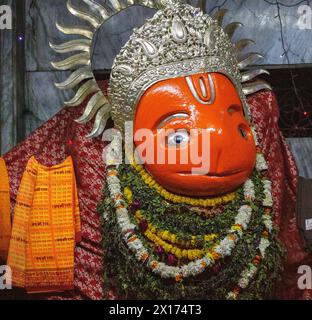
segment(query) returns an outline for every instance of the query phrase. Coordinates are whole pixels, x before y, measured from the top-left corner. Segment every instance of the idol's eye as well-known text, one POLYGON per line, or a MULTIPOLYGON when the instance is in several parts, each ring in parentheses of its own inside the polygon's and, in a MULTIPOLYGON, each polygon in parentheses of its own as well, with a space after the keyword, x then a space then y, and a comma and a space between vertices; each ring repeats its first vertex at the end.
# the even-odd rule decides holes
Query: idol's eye
POLYGON ((180 130, 176 132, 168 135, 167 140, 167 141, 168 146, 175 146, 180 147, 185 145, 189 142, 190 138, 189 133, 185 130, 180 130))

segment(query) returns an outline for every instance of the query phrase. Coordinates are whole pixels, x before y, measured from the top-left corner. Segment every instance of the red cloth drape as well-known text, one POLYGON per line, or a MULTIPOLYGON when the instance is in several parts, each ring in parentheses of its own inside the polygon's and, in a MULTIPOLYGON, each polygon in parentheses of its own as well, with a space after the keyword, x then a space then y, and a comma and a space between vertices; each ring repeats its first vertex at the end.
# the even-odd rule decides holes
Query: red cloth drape
POLYGON ((287 252, 282 282, 277 288, 276 293, 276 298, 281 299, 312 299, 312 290, 299 290, 297 283, 298 275, 297 271, 299 266, 305 264, 312 267, 312 255, 305 251, 303 245, 303 239, 298 230, 296 220, 296 195, 298 179, 298 172, 295 161, 285 140, 278 126, 279 116, 279 108, 274 94, 269 91, 263 91, 252 96, 248 100, 251 110, 253 120, 266 158, 269 166, 269 172, 273 185, 273 191, 274 207, 276 215, 275 220, 280 230, 279 235, 280 239, 286 248, 287 252))
MULTIPOLYGON (((96 209, 101 199, 102 191, 105 180, 105 168, 101 156, 104 145, 100 139, 87 140, 84 136, 91 131, 92 124, 84 125, 77 124, 74 120, 80 116, 85 104, 79 107, 64 109, 38 129, 23 142, 10 151, 4 156, 9 172, 11 187, 11 206, 13 210, 19 184, 28 159, 33 155, 44 165, 54 165, 65 159, 68 154, 72 154, 76 173, 80 204, 82 227, 82 241, 77 246, 75 252, 75 291, 61 295, 47 297, 61 299, 101 299, 103 295, 103 282, 102 278, 103 266, 103 251, 101 245, 102 235, 99 215, 96 209)), ((285 264, 285 270, 281 284, 277 288, 275 298, 282 299, 295 299, 312 298, 312 291, 302 291, 297 288, 297 269, 302 264, 308 264, 312 267, 312 256, 307 254, 303 249, 303 242, 296 226, 295 211, 298 173, 295 162, 278 126, 279 110, 274 94, 268 91, 261 91, 248 99, 253 119, 270 169, 270 173, 273 183, 274 203, 276 214, 276 221, 280 229, 280 237, 288 252, 285 264)), ((106 87, 103 81, 100 86, 106 87)))

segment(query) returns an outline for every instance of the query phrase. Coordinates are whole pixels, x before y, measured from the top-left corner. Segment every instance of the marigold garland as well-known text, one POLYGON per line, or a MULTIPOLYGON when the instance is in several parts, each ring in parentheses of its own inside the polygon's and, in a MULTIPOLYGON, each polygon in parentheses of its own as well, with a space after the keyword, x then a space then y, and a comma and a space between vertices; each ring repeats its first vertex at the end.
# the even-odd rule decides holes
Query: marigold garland
MULTIPOLYGON (((206 242, 210 242, 218 237, 218 235, 214 233, 210 234, 207 234, 203 236, 192 236, 190 240, 180 240, 176 234, 174 234, 167 230, 157 230, 157 229, 152 223, 148 223, 148 227, 149 231, 155 234, 161 239, 169 242, 172 244, 176 244, 185 248, 195 247, 198 243, 198 239, 202 237, 202 241, 206 242)), ((133 195, 131 190, 128 186, 124 190, 124 195, 128 203, 131 204, 133 199, 133 195)), ((138 210, 135 212, 135 216, 138 222, 139 223, 146 218, 142 215, 142 210, 138 210)), ((241 226, 237 225, 233 225, 233 230, 241 230, 241 226)))
MULTIPOLYGON (((156 245, 161 246, 164 250, 166 252, 170 253, 174 255, 179 259, 183 259, 194 260, 201 258, 206 254, 210 253, 210 250, 198 249, 187 249, 192 246, 196 246, 197 242, 195 236, 192 237, 192 240, 188 241, 179 241, 176 236, 168 231, 157 231, 155 227, 151 224, 148 224, 147 230, 144 233, 148 239, 156 245), (174 245, 175 244, 182 246, 182 248, 174 245), (171 242, 169 243, 165 241, 171 242)), ((204 239, 207 243, 213 240, 218 237, 215 233, 210 235, 205 235, 204 239)), ((135 215, 138 222, 142 221, 143 217, 140 211, 137 211, 135 215)))
POLYGON ((137 164, 132 157, 132 165, 135 169, 140 175, 145 184, 154 189, 165 199, 171 202, 176 203, 183 203, 194 206, 198 206, 206 208, 209 207, 213 207, 217 205, 224 204, 228 203, 234 200, 236 196, 236 193, 231 193, 219 197, 203 199, 200 199, 177 195, 169 192, 156 182, 150 174, 146 171, 142 165, 137 164))

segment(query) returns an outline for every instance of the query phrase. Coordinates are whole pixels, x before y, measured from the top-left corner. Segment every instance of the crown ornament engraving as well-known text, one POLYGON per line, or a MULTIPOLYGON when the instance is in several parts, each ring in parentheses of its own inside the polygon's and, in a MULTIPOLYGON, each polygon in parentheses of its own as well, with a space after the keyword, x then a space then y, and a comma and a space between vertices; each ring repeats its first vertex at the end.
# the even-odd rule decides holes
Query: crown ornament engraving
POLYGON ((125 121, 132 120, 138 100, 150 86, 162 80, 206 72, 220 72, 229 77, 235 86, 243 104, 247 118, 249 114, 246 96, 263 89, 272 89, 266 82, 254 79, 260 75, 269 73, 265 69, 248 70, 248 66, 263 56, 252 52, 246 55, 242 55, 242 51, 249 45, 255 43, 249 39, 241 39, 235 45, 230 41, 236 30, 243 25, 238 22, 233 22, 222 28, 223 20, 227 10, 222 8, 212 17, 181 0, 108 0, 106 5, 101 5, 93 0, 82 0, 88 7, 88 11, 83 11, 74 7, 70 0, 67 3, 67 8, 71 14, 88 22, 91 27, 67 27, 56 24, 57 28, 65 34, 76 34, 80 38, 58 45, 50 44, 51 48, 60 53, 74 52, 72 56, 62 61, 51 63, 57 70, 66 70, 77 68, 65 82, 55 84, 60 90, 67 90, 79 86, 75 96, 69 101, 64 103, 68 106, 77 106, 92 94, 83 115, 76 122, 85 123, 95 118, 93 130, 88 137, 92 138, 101 135, 105 128, 107 120, 112 116, 116 128, 123 131, 125 121), (91 51, 92 41, 98 29, 112 16, 132 5, 140 5, 150 7, 158 10, 152 18, 147 20, 143 26, 134 30, 132 35, 115 59, 112 69, 108 92, 108 96, 104 96, 97 84, 91 68, 91 51))

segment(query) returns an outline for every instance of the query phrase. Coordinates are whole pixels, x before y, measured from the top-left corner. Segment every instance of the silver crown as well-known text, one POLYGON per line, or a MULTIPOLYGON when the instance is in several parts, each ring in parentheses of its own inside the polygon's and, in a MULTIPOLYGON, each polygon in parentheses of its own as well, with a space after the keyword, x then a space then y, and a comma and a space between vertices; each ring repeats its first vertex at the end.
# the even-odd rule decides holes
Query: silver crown
POLYGON ((69 89, 83 83, 72 100, 65 104, 72 106, 79 105, 88 95, 92 94, 84 113, 78 122, 85 123, 95 117, 94 129, 88 137, 96 137, 104 131, 108 118, 112 116, 116 128, 123 131, 125 122, 133 119, 137 102, 145 91, 154 84, 164 79, 175 78, 205 72, 221 72, 231 79, 239 94, 245 109, 245 114, 249 118, 249 111, 245 96, 263 89, 271 89, 269 85, 263 81, 250 82, 259 75, 268 72, 262 69, 252 70, 241 72, 249 65, 262 56, 257 53, 251 53, 245 56, 241 56, 241 51, 254 41, 245 38, 232 45, 231 39, 235 31, 242 23, 232 22, 223 29, 221 28, 226 10, 219 10, 216 15, 212 18, 200 10, 180 1, 169 0, 145 1, 126 1, 126 5, 117 0, 110 0, 110 9, 106 8, 91 0, 82 0, 90 7, 90 13, 82 12, 75 9, 68 0, 68 9, 72 14, 89 22, 92 27, 91 29, 72 27, 68 28, 56 25, 62 32, 68 34, 78 34, 88 39, 74 40, 61 45, 50 45, 55 51, 62 53, 72 51, 83 51, 67 59, 53 64, 58 69, 65 70, 80 65, 84 65, 77 70, 64 82, 56 85, 61 89, 69 89), (154 16, 150 19, 139 29, 135 29, 130 39, 117 56, 113 65, 107 98, 99 89, 91 69, 90 51, 92 40, 95 33, 110 16, 134 4, 139 4, 159 9, 154 16))

